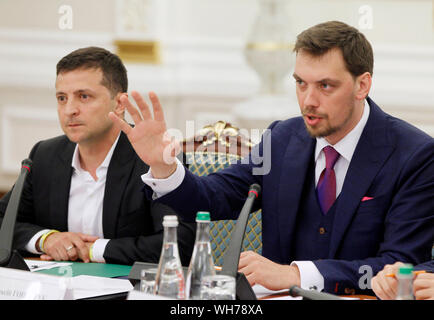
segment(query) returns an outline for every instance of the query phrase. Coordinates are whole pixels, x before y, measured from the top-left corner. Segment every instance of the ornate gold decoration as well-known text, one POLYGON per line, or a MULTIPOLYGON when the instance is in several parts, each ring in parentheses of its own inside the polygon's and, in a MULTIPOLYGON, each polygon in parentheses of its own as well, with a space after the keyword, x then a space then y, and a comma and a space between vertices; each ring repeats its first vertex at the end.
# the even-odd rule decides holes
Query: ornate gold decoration
POLYGON ((294 47, 294 43, 289 43, 268 41, 264 41, 262 42, 250 42, 246 44, 246 49, 248 50, 269 51, 273 51, 288 50, 292 51, 294 47))
POLYGON ((117 40, 114 42, 117 48, 117 53, 122 60, 128 62, 133 62, 148 63, 157 64, 161 62, 160 57, 160 46, 158 42, 154 41, 144 41, 122 40, 117 40))
MULTIPOLYGON (((202 144, 204 146, 210 145, 217 141, 221 143, 224 146, 230 147, 232 145, 227 141, 227 137, 236 137, 239 133, 239 128, 231 125, 231 124, 224 121, 218 121, 212 125, 208 125, 204 127, 199 131, 199 135, 208 137, 202 144)), ((249 140, 244 142, 248 147, 252 147, 253 145, 249 140)))

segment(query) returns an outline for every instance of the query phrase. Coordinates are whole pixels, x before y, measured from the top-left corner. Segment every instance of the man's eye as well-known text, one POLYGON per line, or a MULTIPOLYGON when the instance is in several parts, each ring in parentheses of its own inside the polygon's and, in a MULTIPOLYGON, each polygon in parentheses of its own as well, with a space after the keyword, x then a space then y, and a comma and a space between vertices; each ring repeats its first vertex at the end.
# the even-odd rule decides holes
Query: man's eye
POLYGON ((303 80, 298 80, 300 79, 296 80, 296 84, 300 85, 304 84, 303 80))
POLYGON ((321 88, 325 89, 329 89, 331 86, 330 85, 326 83, 322 83, 321 86, 321 88))
POLYGON ((81 99, 87 99, 90 97, 86 94, 82 94, 80 95, 81 99))
POLYGON ((65 102, 66 101, 66 97, 64 96, 58 96, 57 98, 58 102, 65 102))

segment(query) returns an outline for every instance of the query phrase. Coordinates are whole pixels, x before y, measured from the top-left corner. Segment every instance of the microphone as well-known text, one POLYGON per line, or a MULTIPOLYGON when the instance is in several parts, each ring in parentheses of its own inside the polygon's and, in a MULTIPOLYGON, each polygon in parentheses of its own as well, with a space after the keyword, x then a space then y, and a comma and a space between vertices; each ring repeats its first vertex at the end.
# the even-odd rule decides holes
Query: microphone
POLYGON ((254 184, 250 186, 247 198, 237 220, 227 251, 224 256, 221 274, 236 277, 236 295, 239 300, 256 300, 256 296, 246 278, 244 274, 238 272, 238 266, 244 237, 249 215, 252 209, 255 200, 259 197, 261 189, 260 185, 254 184))
POLYGON ((32 162, 29 158, 22 161, 22 166, 20 174, 11 193, 11 194, 2 223, 0 230, 0 266, 5 267, 29 271, 27 265, 17 250, 12 250, 12 246, 15 224, 18 213, 18 211, 25 180, 31 169, 32 162))
POLYGON ((302 299, 309 300, 344 300, 344 299, 338 296, 326 293, 320 292, 313 290, 306 290, 294 285, 289 289, 289 293, 292 297, 296 297, 300 296, 304 298, 302 299))

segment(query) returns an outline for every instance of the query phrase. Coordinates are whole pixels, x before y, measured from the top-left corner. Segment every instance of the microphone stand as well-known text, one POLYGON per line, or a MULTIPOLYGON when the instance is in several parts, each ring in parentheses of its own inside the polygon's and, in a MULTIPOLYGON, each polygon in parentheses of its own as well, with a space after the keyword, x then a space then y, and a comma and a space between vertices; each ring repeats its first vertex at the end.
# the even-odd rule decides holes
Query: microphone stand
POLYGON ((236 278, 236 298, 239 300, 258 300, 253 290, 244 274, 237 271, 244 237, 249 215, 255 200, 259 195, 261 188, 257 183, 250 186, 250 187, 247 199, 241 211, 236 223, 235 228, 232 234, 228 249, 224 256, 222 270, 220 274, 232 276, 236 278))
POLYGON ((22 166, 20 174, 14 187, 11 194, 2 223, 0 230, 0 267, 4 267, 22 270, 30 271, 24 260, 17 250, 12 250, 12 246, 15 224, 25 180, 33 162, 29 159, 22 160, 22 166))
POLYGON ((306 290, 294 285, 289 289, 289 293, 292 297, 296 297, 301 296, 305 300, 344 300, 344 299, 338 296, 327 293, 315 291, 316 290, 306 290))

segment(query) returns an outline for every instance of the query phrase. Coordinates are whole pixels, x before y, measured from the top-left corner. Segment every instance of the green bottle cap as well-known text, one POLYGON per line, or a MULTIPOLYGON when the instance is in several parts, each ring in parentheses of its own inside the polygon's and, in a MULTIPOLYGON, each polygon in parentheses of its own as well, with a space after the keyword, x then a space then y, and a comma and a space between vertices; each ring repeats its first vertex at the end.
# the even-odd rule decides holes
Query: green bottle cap
POLYGON ((408 275, 412 274, 413 270, 413 265, 411 264, 405 264, 399 267, 399 274, 404 275, 408 275))
POLYGON ((196 222, 209 222, 210 220, 210 213, 208 212, 199 211, 198 213, 197 211, 196 222))

